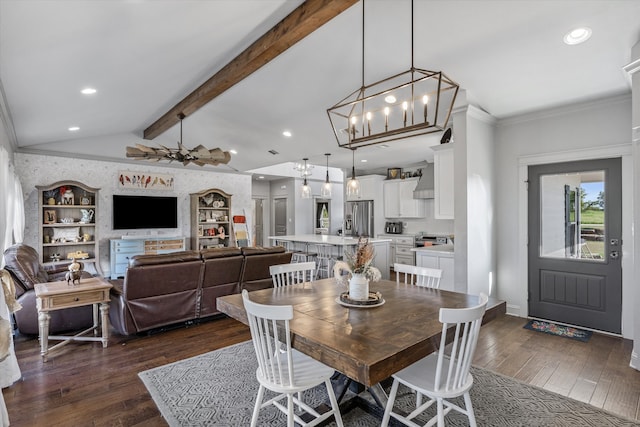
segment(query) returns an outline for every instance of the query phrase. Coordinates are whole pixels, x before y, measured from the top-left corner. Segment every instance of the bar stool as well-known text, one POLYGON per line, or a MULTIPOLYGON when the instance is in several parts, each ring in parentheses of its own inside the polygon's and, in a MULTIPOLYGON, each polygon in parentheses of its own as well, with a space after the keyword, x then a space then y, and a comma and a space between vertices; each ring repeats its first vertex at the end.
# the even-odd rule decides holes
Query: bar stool
POLYGON ((336 261, 336 259, 333 254, 333 245, 329 244, 316 244, 315 246, 317 253, 317 263, 316 276, 323 278, 328 278, 333 276, 333 266, 336 261))
POLYGON ((296 248, 295 242, 280 240, 276 240, 276 244, 285 247, 285 250, 292 253, 291 263, 297 263, 315 261, 317 254, 315 253, 311 253, 296 248))

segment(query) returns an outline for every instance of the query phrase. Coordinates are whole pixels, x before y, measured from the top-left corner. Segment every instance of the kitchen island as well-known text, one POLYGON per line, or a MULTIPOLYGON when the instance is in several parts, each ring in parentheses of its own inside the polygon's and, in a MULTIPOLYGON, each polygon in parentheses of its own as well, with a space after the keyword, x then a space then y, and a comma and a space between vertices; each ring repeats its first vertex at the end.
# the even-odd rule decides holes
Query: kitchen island
MULTIPOLYGON (((358 243, 358 238, 354 237, 349 237, 326 235, 302 234, 297 235, 269 236, 269 239, 275 244, 289 243, 295 246, 287 248, 291 250, 301 249, 307 252, 314 252, 314 245, 327 244, 334 247, 333 253, 336 259, 343 259, 345 251, 353 251, 358 243)), ((388 263, 390 239, 382 238, 368 238, 369 242, 374 246, 375 255, 373 265, 380 270, 383 279, 389 279, 389 269, 390 267, 388 263)))
POLYGON ((416 253, 416 266, 441 269, 442 271, 442 276, 440 284, 440 289, 454 291, 454 245, 436 245, 420 247, 411 249, 416 253))

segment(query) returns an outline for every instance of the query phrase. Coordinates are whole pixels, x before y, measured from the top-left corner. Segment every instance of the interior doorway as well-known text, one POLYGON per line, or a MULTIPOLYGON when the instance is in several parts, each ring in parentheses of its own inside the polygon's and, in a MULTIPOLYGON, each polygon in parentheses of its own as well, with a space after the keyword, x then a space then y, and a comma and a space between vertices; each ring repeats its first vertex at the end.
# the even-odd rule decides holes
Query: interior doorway
POLYGON ((287 235, 287 198, 275 198, 274 201, 274 234, 278 236, 287 235))
POLYGON ((621 158, 613 158, 529 166, 528 172, 529 182, 528 202, 529 208, 529 221, 528 226, 529 316, 618 334, 621 333, 622 299, 621 239, 622 233, 622 201, 621 158))
POLYGON ((254 239, 253 246, 264 246, 264 200, 259 198, 253 198, 253 216, 254 220, 253 233, 254 239))

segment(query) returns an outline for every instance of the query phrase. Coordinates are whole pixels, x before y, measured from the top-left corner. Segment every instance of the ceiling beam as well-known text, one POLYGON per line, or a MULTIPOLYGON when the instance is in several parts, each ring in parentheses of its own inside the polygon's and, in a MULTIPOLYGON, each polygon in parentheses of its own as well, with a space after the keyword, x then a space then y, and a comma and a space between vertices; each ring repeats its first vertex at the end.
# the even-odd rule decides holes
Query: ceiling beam
POLYGON ((144 139, 153 139, 179 122, 178 115, 189 116, 212 100, 262 67, 299 41, 360 0, 307 0, 226 65, 204 83, 188 95, 161 117, 144 130, 144 139))

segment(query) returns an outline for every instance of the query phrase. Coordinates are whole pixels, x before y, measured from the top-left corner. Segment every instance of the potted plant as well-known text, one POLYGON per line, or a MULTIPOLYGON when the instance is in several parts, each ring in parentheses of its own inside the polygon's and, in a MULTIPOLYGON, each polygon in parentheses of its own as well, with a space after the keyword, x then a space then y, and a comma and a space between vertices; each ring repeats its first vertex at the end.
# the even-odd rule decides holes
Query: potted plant
POLYGON ((366 301, 369 297, 369 281, 380 281, 381 275, 379 269, 371 265, 375 254, 373 246, 367 239, 360 238, 354 252, 345 252, 346 261, 339 261, 334 264, 334 276, 340 281, 345 273, 347 273, 349 282, 349 298, 356 301, 366 301))

